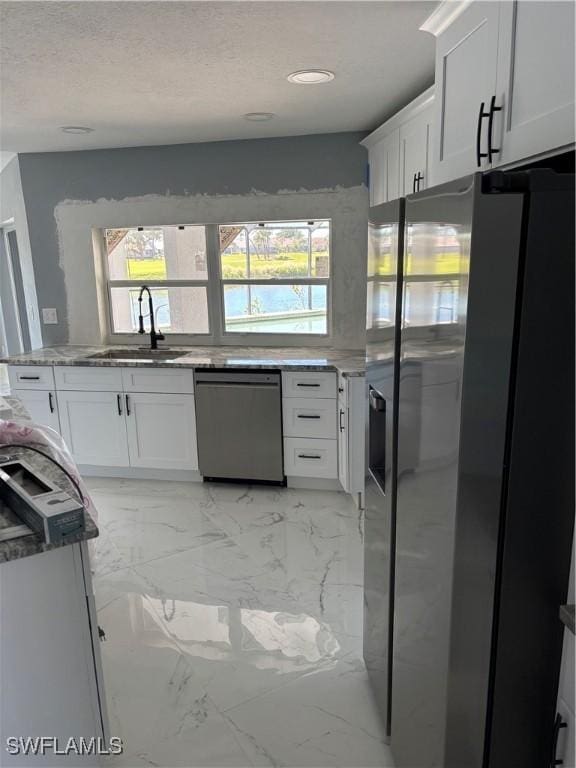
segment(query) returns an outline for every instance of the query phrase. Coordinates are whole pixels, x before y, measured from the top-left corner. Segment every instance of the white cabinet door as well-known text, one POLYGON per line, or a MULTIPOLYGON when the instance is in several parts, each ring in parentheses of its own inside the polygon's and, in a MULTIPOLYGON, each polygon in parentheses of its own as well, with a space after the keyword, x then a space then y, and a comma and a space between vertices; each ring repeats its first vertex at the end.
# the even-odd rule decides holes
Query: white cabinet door
POLYGON ((92 737, 103 738, 100 704, 104 699, 102 688, 98 697, 98 681, 95 666, 100 650, 90 633, 90 619, 81 571, 79 575, 80 551, 89 570, 87 547, 82 543, 3 563, 0 569, 0 621, 2 628, 2 652, 0 656, 0 712, 0 739, 3 744, 1 766, 101 766, 102 762, 97 755, 56 757, 49 751, 43 756, 9 755, 5 748, 7 736, 34 736, 49 735, 65 745, 71 736, 88 741, 92 737))
POLYGON ((58 403, 62 435, 77 464, 117 467, 125 467, 129 465, 123 395, 111 392, 58 391, 58 403))
POLYGON ((46 391, 38 390, 26 390, 14 389, 13 395, 21 400, 33 421, 39 424, 50 427, 60 433, 60 427, 56 394, 53 390, 46 391))
POLYGON ((435 184, 443 182, 489 166, 486 158, 481 158, 479 166, 477 159, 477 134, 479 121, 481 124, 481 153, 487 154, 487 116, 481 122, 479 117, 482 102, 487 114, 492 96, 496 96, 499 16, 501 3, 480 1, 471 4, 437 39, 436 60, 436 75, 435 124, 432 161, 431 169, 435 184))
POLYGON ((338 416, 338 466, 339 480, 344 490, 351 494, 362 493, 364 488, 365 427, 366 417, 365 412, 366 404, 365 377, 343 377, 339 379, 338 416))
POLYGON ((494 165, 508 163, 574 143, 575 78, 574 74, 575 16, 575 3, 553 0, 532 2, 522 1, 501 3, 498 66, 497 105, 504 107, 494 130, 494 145, 501 150, 494 157, 494 165))
POLYGON ((198 465, 194 395, 180 394, 135 393, 125 395, 126 424, 131 467, 183 470, 198 470, 198 465))
POLYGON ((399 130, 396 129, 369 149, 370 205, 376 205, 399 197, 399 130))
POLYGON ((349 456, 348 433, 348 410, 345 398, 339 397, 338 402, 338 476, 340 483, 345 491, 349 492, 349 456))
POLYGON ((430 136, 433 117, 433 106, 431 106, 414 117, 401 126, 400 131, 400 196, 404 196, 424 189, 430 186, 428 169, 429 161, 428 155, 430 136))

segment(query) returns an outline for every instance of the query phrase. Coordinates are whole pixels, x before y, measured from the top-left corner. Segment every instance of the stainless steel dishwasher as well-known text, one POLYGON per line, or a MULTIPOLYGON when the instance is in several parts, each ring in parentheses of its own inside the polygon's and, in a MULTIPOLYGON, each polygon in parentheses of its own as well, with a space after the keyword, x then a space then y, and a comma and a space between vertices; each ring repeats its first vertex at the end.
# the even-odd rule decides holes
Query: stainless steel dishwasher
POLYGON ((255 481, 284 482, 283 461, 281 389, 281 376, 279 372, 251 371, 234 371, 213 369, 209 371, 196 371, 194 376, 199 465, 199 470, 205 479, 257 480, 255 481))

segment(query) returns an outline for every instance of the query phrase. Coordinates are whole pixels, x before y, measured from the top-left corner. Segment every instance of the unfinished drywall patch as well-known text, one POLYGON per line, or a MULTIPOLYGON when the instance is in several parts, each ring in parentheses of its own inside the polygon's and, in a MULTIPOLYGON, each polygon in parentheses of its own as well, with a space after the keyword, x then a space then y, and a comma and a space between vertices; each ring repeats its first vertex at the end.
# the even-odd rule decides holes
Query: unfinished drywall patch
MULTIPOLYGON (((105 340, 102 330, 97 288, 98 276, 95 267, 92 230, 110 227, 126 227, 143 225, 194 224, 242 221, 329 218, 332 224, 332 346, 344 349, 362 348, 364 342, 366 235, 368 200, 366 186, 360 185, 352 188, 311 191, 288 191, 269 194, 254 192, 245 195, 143 196, 120 200, 64 201, 55 208, 58 235, 59 265, 65 280, 69 343, 98 344, 105 340)), ((325 338, 315 343, 327 344, 325 338)))

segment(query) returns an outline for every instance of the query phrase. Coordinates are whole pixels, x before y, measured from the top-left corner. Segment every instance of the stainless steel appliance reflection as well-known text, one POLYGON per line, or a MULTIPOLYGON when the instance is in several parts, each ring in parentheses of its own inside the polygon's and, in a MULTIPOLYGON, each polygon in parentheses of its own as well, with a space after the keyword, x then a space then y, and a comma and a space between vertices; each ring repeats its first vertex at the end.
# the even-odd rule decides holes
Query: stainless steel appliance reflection
POLYGON ((494 768, 505 765, 542 766, 550 755, 562 632, 557 616, 567 582, 573 524, 574 300, 574 177, 543 171, 478 174, 372 209, 369 234, 367 383, 368 443, 365 556, 365 661, 387 724, 395 760, 399 768, 494 768))

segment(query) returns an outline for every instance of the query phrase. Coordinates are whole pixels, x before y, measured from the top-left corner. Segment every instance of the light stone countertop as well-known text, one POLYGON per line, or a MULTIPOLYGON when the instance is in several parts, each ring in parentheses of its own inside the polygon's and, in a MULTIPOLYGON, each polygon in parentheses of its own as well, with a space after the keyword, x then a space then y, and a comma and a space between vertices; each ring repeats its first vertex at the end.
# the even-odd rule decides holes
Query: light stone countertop
POLYGON ((200 368, 259 368, 302 371, 336 371, 345 376, 363 376, 365 372, 365 352, 320 348, 256 347, 222 346, 201 347, 163 346, 159 348, 174 350, 175 359, 150 361, 134 359, 129 361, 102 358, 90 359, 89 355, 116 350, 125 350, 128 346, 99 346, 66 345, 44 348, 12 357, 0 358, 0 362, 15 365, 69 365, 107 367, 127 367, 200 368))
MULTIPOLYGON (((39 534, 31 532, 12 539, 0 540, 0 564, 30 556, 93 538, 99 535, 98 529, 89 513, 85 510, 85 530, 68 538, 66 542, 53 544, 44 544, 39 534)), ((0 452, 0 459, 11 457, 24 459, 27 463, 40 472, 53 483, 77 499, 77 491, 64 473, 49 460, 32 451, 19 447, 14 447, 0 452)), ((0 499, 0 532, 6 528, 23 525, 21 521, 11 509, 0 499)), ((17 398, 5 397, 6 401, 13 411, 13 417, 22 420, 29 420, 28 412, 17 398)), ((39 445, 40 450, 47 451, 46 445, 39 445)))

